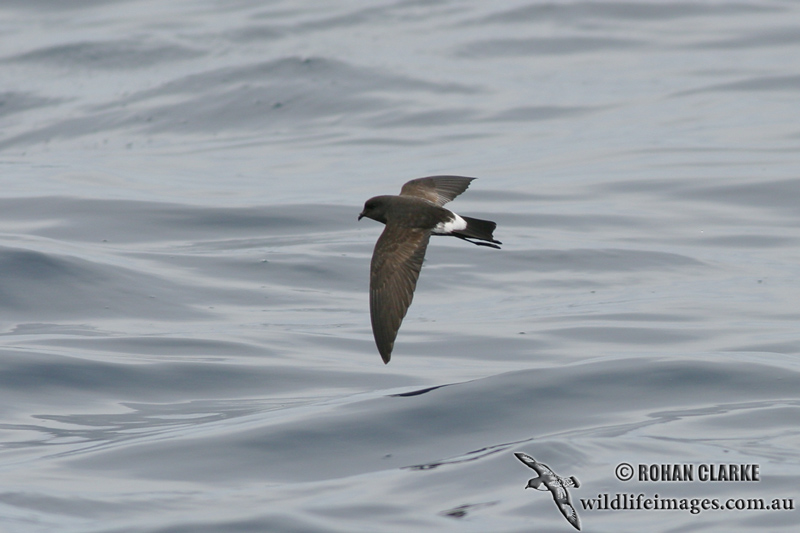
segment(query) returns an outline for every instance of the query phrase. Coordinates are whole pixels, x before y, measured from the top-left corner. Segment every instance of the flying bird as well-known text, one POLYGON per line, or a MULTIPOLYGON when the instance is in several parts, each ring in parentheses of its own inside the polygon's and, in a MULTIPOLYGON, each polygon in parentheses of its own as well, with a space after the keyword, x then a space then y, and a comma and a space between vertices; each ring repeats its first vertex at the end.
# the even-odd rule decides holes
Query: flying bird
POLYGON ((467 189, 474 178, 455 176, 432 176, 412 180, 404 184, 398 196, 387 195, 377 196, 367 200, 357 220, 366 217, 385 224, 385 229, 377 241, 371 261, 370 282, 370 309, 372 328, 376 344, 384 363, 389 363, 398 330, 411 302, 427 246, 431 235, 447 235, 456 237, 475 244, 499 249, 500 242, 493 238, 495 222, 460 216, 442 207, 467 189))
POLYGON ((538 462, 532 457, 524 453, 519 452, 515 452, 514 455, 527 466, 536 471, 537 477, 531 478, 528 482, 525 488, 533 488, 540 491, 549 490, 552 494, 555 503, 562 514, 573 527, 580 531, 580 520, 571 500, 567 487, 581 487, 578 479, 573 476, 567 478, 556 475, 547 465, 538 462))

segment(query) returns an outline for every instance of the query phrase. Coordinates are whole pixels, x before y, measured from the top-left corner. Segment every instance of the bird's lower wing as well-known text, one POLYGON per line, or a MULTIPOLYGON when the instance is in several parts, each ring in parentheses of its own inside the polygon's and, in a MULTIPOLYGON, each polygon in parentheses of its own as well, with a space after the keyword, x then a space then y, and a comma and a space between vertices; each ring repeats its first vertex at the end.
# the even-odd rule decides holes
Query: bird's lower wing
POLYGON ((401 323, 411 303, 430 236, 430 230, 401 227, 388 223, 376 244, 371 263, 370 290, 370 308, 373 333, 379 351, 385 363, 389 362, 395 339, 401 323))
POLYGON ((574 507, 571 502, 556 502, 558 507, 562 514, 572 526, 579 530, 581 529, 580 524, 580 520, 576 511, 574 507))
POLYGON ((580 530, 580 520, 572 502, 568 490, 563 485, 559 485, 558 489, 553 493, 555 502, 561 512, 570 524, 577 529, 580 530))

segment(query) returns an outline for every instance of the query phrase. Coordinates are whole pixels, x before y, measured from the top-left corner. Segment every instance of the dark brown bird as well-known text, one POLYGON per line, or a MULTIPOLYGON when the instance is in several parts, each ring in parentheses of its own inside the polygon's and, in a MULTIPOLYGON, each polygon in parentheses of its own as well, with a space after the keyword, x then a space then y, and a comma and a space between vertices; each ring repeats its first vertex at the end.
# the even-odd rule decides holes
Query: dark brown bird
POLYGON ((431 235, 450 235, 475 244, 499 249, 501 242, 492 238, 496 223, 489 221, 460 216, 442 207, 467 189, 474 178, 455 176, 432 176, 412 180, 403 185, 399 196, 386 195, 373 197, 366 202, 358 219, 365 217, 384 223, 386 227, 376 243, 371 262, 370 289, 370 307, 372 327, 375 341, 384 363, 389 363, 398 330, 411 302, 427 246, 431 235))

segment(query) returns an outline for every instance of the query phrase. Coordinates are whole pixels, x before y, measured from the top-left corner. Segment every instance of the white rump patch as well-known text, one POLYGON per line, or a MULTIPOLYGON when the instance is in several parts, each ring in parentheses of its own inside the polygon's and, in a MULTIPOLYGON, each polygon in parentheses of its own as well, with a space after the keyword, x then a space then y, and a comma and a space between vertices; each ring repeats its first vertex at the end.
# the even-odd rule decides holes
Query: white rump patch
POLYGON ((454 231, 459 231, 467 228, 467 222, 457 214, 453 213, 454 218, 448 221, 438 223, 433 229, 431 233, 445 235, 450 234, 454 231))

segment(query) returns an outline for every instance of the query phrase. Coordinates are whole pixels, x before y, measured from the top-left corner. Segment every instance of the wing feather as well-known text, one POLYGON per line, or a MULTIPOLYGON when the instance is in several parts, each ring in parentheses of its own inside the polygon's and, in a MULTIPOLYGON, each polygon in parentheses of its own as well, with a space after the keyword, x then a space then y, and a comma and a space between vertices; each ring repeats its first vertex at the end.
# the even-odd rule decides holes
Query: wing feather
POLYGON ((534 458, 529 455, 522 452, 515 452, 514 455, 522 462, 527 466, 533 469, 535 465, 539 464, 534 458))
POLYGON ((559 505, 559 509, 563 515, 572 526, 579 530, 581 529, 580 524, 580 520, 574 507, 572 504, 562 504, 564 505, 559 505))
POLYGON ((581 529, 580 520, 578 514, 568 497, 566 502, 556 502, 559 509, 562 514, 572 526, 579 530, 581 529))
POLYGON ((376 244, 371 263, 370 292, 370 308, 372 328, 376 344, 384 362, 388 364, 399 328, 411 302, 423 261, 430 235, 430 230, 403 227, 389 223, 385 228, 376 244))
POLYGON ((431 176, 412 180, 403 185, 400 196, 412 196, 425 199, 437 205, 441 206, 452 200, 467 189, 474 178, 457 176, 431 176))

